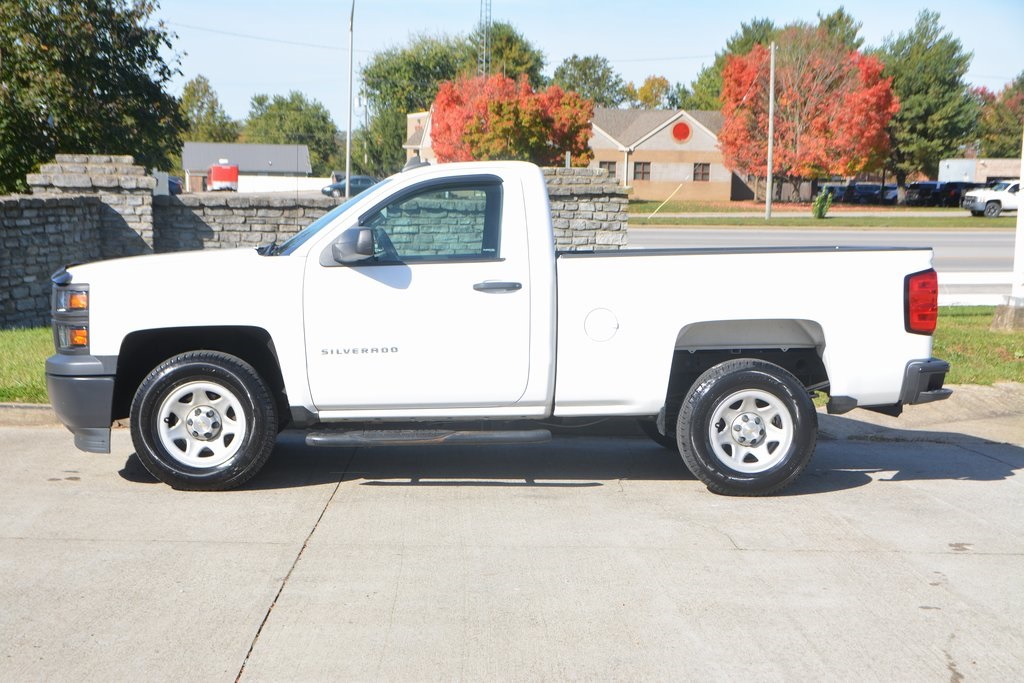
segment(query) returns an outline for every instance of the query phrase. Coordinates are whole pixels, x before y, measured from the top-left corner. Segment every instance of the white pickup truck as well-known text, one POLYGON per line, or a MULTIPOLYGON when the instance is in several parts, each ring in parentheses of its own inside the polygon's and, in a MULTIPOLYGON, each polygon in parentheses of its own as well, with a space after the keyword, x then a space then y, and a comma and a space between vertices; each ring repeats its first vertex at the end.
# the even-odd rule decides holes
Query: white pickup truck
POLYGON ((1003 211, 1016 211, 1019 206, 1020 179, 1002 181, 988 188, 983 188, 972 190, 965 194, 961 203, 962 208, 969 210, 973 216, 999 217, 1003 211))
POLYGON ((949 364, 930 357, 937 312, 937 282, 930 249, 811 248, 637 250, 556 254, 545 182, 539 168, 519 161, 428 166, 393 176, 335 209, 283 243, 257 248, 144 256, 63 268, 53 275, 53 321, 56 352, 46 363, 48 389, 54 409, 84 451, 109 452, 111 421, 128 417, 138 458, 155 477, 179 489, 225 489, 243 484, 262 467, 284 427, 305 429, 310 446, 361 446, 420 443, 523 443, 549 438, 551 424, 581 418, 635 416, 655 440, 679 450, 687 467, 715 493, 758 496, 778 491, 798 477, 813 453, 818 428, 813 393, 827 392, 829 410, 838 414, 861 406, 899 415, 902 406, 947 398, 943 383, 949 364))

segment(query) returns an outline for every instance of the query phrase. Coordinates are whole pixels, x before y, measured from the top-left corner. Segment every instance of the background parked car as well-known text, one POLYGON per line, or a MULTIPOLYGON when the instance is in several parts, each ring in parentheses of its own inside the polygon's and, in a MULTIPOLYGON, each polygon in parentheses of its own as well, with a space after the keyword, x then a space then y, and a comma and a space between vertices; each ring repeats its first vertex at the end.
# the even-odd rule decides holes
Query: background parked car
MULTIPOLYGON (((354 196, 362 192, 376 184, 379 180, 370 176, 356 175, 352 177, 352 183, 350 196, 354 196)), ((346 179, 340 181, 324 187, 321 191, 324 195, 335 197, 342 197, 345 195, 346 179)))
POLYGON ((963 196, 969 191, 983 186, 979 183, 962 181, 950 181, 942 184, 939 200, 936 205, 947 207, 958 207, 962 205, 963 196))
POLYGON ((858 204, 896 204, 898 188, 895 184, 887 184, 883 187, 880 183, 852 183, 846 187, 842 202, 858 204))
POLYGON ((905 203, 909 206, 934 206, 938 204, 943 186, 943 183, 935 181, 922 181, 912 183, 907 187, 905 203))

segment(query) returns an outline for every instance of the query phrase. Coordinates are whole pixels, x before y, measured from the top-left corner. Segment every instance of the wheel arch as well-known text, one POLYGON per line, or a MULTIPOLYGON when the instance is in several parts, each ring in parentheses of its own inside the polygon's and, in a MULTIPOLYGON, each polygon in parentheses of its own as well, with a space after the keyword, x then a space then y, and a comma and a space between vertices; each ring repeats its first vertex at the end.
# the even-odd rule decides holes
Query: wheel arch
POLYGON ((755 358, 774 363, 794 375, 808 390, 825 389, 829 380, 823 357, 826 342, 823 328, 815 321, 799 319, 744 319, 720 321, 706 321, 690 324, 680 330, 676 339, 663 412, 658 422, 669 430, 674 429, 676 416, 684 398, 692 385, 705 371, 728 360, 740 358, 755 358))
POLYGON ((276 347, 270 334, 264 328, 244 326, 214 326, 208 327, 159 328, 135 331, 125 337, 119 350, 113 405, 113 417, 118 420, 128 417, 135 392, 150 371, 165 360, 181 353, 203 350, 217 351, 233 355, 252 365, 268 384, 276 400, 279 415, 288 415, 288 402, 276 347))

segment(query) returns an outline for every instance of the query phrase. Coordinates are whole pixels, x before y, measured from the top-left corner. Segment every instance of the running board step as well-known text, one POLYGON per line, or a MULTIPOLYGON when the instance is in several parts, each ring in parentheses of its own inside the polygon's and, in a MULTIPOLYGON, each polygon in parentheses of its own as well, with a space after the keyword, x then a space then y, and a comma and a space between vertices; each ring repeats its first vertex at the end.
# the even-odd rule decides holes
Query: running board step
POLYGON ((367 430, 345 431, 318 431, 307 433, 305 441, 308 446, 317 447, 359 447, 421 445, 482 445, 543 443, 551 440, 551 432, 546 429, 528 430, 484 431, 422 430, 367 430))

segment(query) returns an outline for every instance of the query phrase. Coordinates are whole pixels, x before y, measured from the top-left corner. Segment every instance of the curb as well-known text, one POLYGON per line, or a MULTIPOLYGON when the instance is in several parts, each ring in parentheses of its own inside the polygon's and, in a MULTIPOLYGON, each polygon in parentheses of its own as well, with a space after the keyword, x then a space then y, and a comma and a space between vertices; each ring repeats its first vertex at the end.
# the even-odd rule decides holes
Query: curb
POLYGON ((53 411, 51 406, 47 404, 28 404, 0 403, 0 426, 63 426, 53 411))

